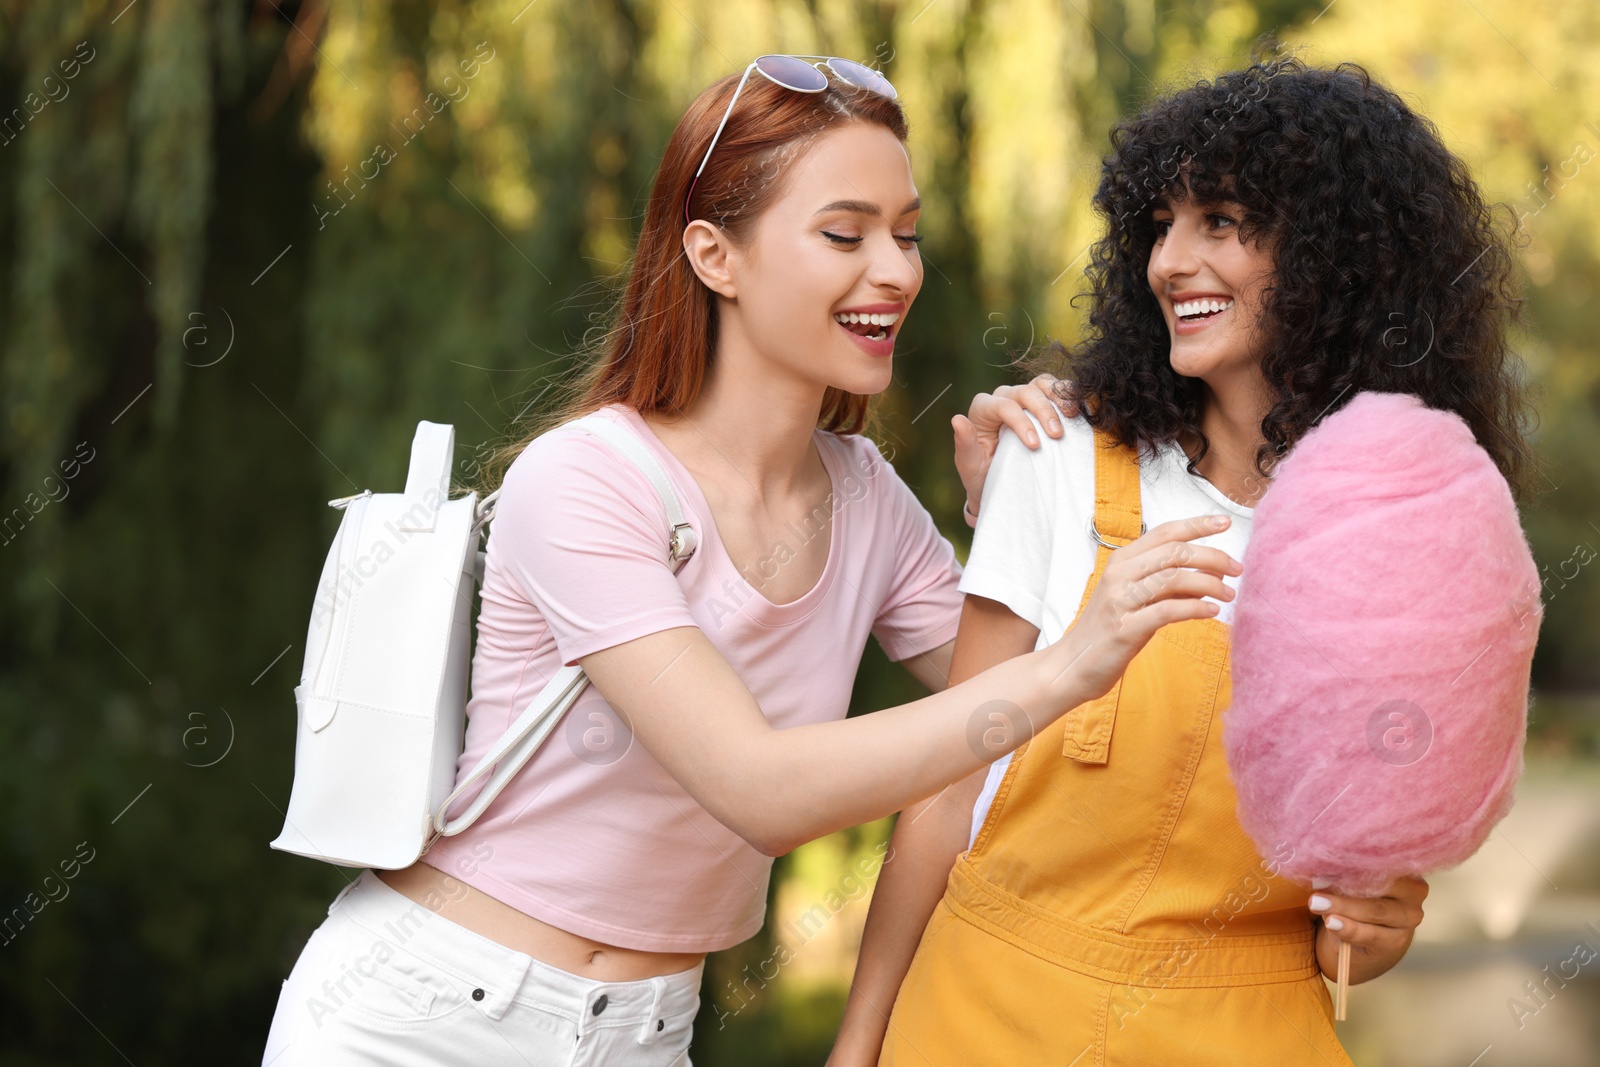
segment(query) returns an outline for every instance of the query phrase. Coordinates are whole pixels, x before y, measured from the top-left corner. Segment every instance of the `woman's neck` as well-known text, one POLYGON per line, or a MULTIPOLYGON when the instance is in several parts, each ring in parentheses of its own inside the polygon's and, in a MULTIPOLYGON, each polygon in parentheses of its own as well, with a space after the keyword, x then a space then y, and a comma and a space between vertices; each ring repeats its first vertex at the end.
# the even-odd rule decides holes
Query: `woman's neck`
MULTIPOLYGON (((1270 478, 1257 473, 1255 462, 1257 452, 1265 440, 1259 427, 1272 403, 1264 388, 1254 384, 1248 387, 1218 389, 1206 382, 1200 425, 1209 447, 1195 470, 1227 496, 1243 506, 1253 507, 1270 486, 1270 478)), ((1198 453, 1198 441, 1190 439, 1181 442, 1191 460, 1198 453)))
POLYGON ((771 362, 734 349, 732 344, 719 344, 699 398, 680 416, 651 417, 651 426, 687 467, 720 483, 726 480, 764 499, 782 498, 804 488, 815 478, 817 458, 811 441, 819 419, 824 392, 817 384, 774 371, 771 362))

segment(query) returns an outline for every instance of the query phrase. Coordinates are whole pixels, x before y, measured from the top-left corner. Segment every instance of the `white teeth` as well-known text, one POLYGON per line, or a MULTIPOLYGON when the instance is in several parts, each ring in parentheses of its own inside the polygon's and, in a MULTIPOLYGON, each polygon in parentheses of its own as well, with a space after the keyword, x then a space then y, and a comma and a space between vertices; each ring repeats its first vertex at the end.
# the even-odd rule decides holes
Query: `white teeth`
POLYGON ((833 317, 842 324, 868 324, 884 327, 893 326, 899 317, 899 313, 881 313, 869 314, 847 313, 837 313, 833 317))
POLYGON ((1177 316, 1182 317, 1218 312, 1232 307, 1234 301, 1230 299, 1221 300, 1208 298, 1182 302, 1174 305, 1174 311, 1177 316))

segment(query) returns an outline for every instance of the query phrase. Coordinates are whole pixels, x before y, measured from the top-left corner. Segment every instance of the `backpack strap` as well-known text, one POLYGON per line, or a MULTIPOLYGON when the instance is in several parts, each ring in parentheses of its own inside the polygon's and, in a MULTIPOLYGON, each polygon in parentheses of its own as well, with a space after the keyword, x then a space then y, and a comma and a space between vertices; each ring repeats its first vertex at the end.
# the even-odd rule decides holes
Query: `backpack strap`
MULTIPOLYGON (((433 831, 424 846, 423 855, 439 836, 454 836, 472 825, 534 754, 588 685, 588 679, 579 666, 562 666, 439 808, 433 818, 433 831), (488 779, 468 809, 453 820, 447 820, 447 812, 460 796, 488 774, 488 779)), ((601 439, 635 465, 647 477, 663 503, 670 526, 668 546, 671 567, 675 575, 692 556, 697 547, 697 534, 688 522, 676 492, 656 457, 630 432, 607 420, 584 418, 570 425, 601 439)))
POLYGON ((646 475, 664 504, 670 526, 669 551, 674 564, 674 573, 691 556, 697 547, 697 535, 688 522, 677 496, 659 461, 632 433, 609 421, 590 419, 577 424, 578 428, 605 441, 631 461, 646 475))

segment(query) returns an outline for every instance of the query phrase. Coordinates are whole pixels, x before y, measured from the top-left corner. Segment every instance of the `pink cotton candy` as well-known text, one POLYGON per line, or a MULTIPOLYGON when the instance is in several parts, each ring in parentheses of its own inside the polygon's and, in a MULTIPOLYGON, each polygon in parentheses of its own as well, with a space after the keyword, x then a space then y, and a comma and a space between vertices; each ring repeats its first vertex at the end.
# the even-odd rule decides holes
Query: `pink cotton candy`
POLYGON ((1278 871, 1299 882, 1329 879, 1335 892, 1374 896, 1398 876, 1424 874, 1468 859, 1510 807, 1521 770, 1531 661, 1542 615, 1539 579, 1508 485, 1463 420, 1406 394, 1362 392, 1306 435, 1283 460, 1255 514, 1232 630, 1232 704, 1224 718, 1224 738, 1242 825, 1278 871))

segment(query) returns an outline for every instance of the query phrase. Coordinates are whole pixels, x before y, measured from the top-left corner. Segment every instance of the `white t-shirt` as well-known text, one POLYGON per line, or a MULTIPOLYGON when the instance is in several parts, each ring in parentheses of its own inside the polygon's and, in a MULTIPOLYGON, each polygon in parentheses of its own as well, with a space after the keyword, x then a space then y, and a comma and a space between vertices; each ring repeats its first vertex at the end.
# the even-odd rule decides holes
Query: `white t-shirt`
MULTIPOLYGON (((1084 418, 1063 419, 1063 437, 1050 439, 1034 420, 1041 448, 1030 451, 1014 433, 1002 432, 986 481, 971 551, 958 586, 961 591, 995 600, 1041 630, 1036 649, 1058 641, 1074 621, 1095 563, 1096 547, 1088 528, 1095 506, 1094 431, 1084 418)), ((1149 530, 1167 521, 1217 513, 1229 514, 1234 520, 1224 532, 1193 540, 1194 545, 1215 547, 1242 561, 1255 510, 1237 504, 1206 480, 1186 472, 1187 458, 1181 447, 1172 442, 1140 458, 1141 517, 1149 530)), ((968 845, 976 838, 1011 758, 1009 753, 992 764, 974 809, 968 845)), ((1219 621, 1231 622, 1233 602, 1220 602, 1219 621)), ((1237 578, 1226 576, 1225 583, 1237 589, 1237 578)))

